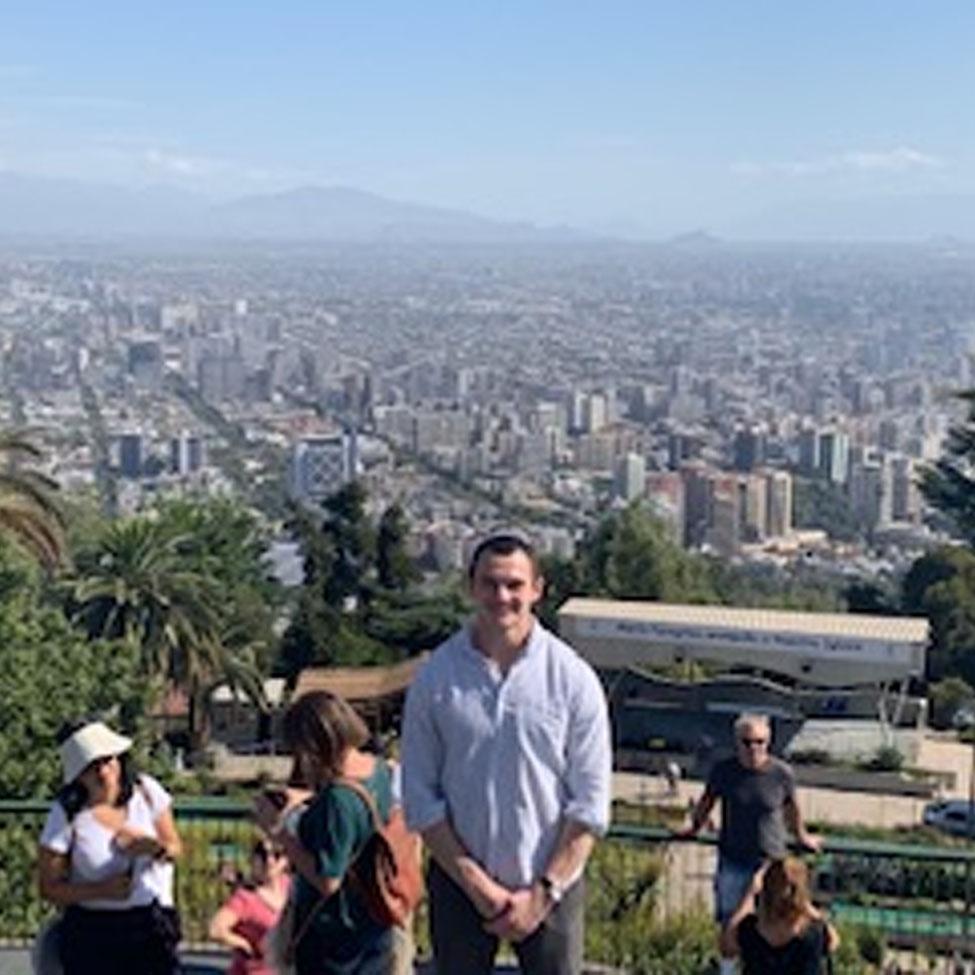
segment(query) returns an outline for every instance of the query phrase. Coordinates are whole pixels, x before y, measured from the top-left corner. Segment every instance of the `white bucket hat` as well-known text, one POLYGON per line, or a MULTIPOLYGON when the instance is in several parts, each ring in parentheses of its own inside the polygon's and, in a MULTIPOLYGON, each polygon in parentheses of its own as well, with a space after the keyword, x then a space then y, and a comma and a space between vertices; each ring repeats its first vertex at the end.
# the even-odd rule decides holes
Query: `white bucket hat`
POLYGON ((63 767, 63 779, 66 784, 73 782, 90 764, 98 759, 122 754, 130 749, 133 743, 130 738, 117 734, 102 722, 92 722, 78 729, 60 745, 60 754, 63 767))

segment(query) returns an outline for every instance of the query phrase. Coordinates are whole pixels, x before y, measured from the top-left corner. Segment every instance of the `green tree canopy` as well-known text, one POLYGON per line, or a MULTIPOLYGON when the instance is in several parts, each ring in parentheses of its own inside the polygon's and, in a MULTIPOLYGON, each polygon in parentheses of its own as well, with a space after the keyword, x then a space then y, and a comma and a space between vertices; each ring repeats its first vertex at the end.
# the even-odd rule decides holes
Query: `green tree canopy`
POLYGON ((5 732, 0 737, 0 797, 51 797, 60 785, 60 770, 55 735, 64 722, 90 716, 103 716, 119 730, 145 741, 149 733, 147 719, 157 688, 144 678, 137 647, 119 641, 90 640, 76 631, 56 608, 41 606, 31 597, 0 604, 0 643, 3 647, 5 678, 0 683, 0 724, 5 732))
POLYGON ((967 414, 964 422, 951 428, 944 456, 933 466, 923 471, 920 487, 926 499, 934 508, 943 513, 969 545, 975 545, 975 390, 968 390, 958 394, 958 398, 966 404, 967 414))
POLYGON ((376 541, 376 567, 379 587, 387 590, 403 592, 419 580, 419 573, 415 564, 407 551, 406 544, 409 528, 404 511, 399 504, 391 504, 384 512, 379 522, 376 541))
POLYGON ((975 555, 966 547, 948 545, 916 560, 905 577, 902 586, 902 607, 907 614, 928 616, 931 626, 931 644, 928 655, 928 676, 932 681, 955 676, 975 685, 975 555))
POLYGON ((855 541, 862 533, 848 497, 840 486, 823 480, 806 478, 796 478, 794 496, 794 519, 797 528, 820 529, 827 532, 831 537, 843 541, 855 541))
POLYGON ((705 561, 683 550, 670 535, 667 526, 642 505, 636 502, 605 517, 580 547, 579 588, 590 595, 605 595, 615 598, 701 602, 714 601, 715 597, 705 561))

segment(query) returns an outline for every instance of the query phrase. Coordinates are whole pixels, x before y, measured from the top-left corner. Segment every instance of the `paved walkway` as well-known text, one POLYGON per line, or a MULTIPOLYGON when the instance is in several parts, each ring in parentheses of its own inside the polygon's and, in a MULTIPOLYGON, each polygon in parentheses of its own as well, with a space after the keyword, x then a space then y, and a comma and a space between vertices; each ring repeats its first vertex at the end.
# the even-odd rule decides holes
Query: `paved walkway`
MULTIPOLYGON (((229 957, 216 954, 198 955, 190 954, 185 957, 184 975, 224 975, 229 965, 229 957)), ((32 975, 28 949, 20 949, 0 948, 0 975, 32 975)))
MULTIPOLYGON (((216 954, 196 955, 191 954, 184 956, 183 975, 224 975, 229 965, 229 956, 216 954)), ((0 975, 32 975, 28 950, 12 949, 0 948, 0 975)), ((503 966, 496 969, 495 975, 514 975, 516 970, 508 966, 503 966)), ((432 975, 432 971, 426 964, 419 964, 414 975, 432 975)), ((585 971, 583 975, 604 975, 609 970, 592 968, 585 971)))

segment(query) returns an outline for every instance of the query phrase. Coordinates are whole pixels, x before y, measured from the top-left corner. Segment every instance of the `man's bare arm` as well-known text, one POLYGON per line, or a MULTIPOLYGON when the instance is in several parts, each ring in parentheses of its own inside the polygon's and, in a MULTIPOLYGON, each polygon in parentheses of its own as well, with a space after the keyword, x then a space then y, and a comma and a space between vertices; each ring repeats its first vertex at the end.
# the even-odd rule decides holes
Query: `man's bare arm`
POLYGON ((564 820, 557 844, 546 869, 545 876, 562 886, 567 886, 576 880, 583 872, 596 843, 596 836, 585 826, 572 820, 564 820))
POLYGON ((820 837, 810 834, 806 829, 802 815, 794 797, 787 800, 783 808, 783 814, 787 828, 792 832, 799 844, 807 849, 815 852, 821 850, 822 842, 820 837))
POLYGON ((718 796, 707 787, 694 807, 691 814, 691 821, 689 825, 675 832, 676 837, 689 838, 697 835, 707 822, 717 801, 718 796))

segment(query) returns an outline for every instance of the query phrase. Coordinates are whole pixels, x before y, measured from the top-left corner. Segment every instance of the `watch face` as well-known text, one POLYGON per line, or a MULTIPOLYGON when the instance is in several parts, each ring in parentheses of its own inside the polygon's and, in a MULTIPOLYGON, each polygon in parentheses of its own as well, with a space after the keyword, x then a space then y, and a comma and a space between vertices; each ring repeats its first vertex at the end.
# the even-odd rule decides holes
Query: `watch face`
POLYGON ((542 886, 552 901, 557 904, 561 901, 564 892, 561 886, 550 878, 546 876, 541 879, 542 886))

